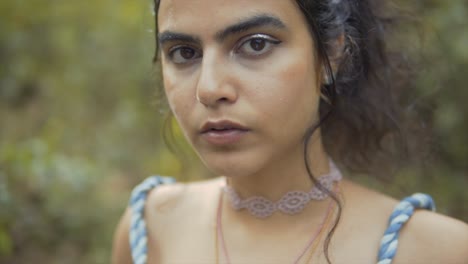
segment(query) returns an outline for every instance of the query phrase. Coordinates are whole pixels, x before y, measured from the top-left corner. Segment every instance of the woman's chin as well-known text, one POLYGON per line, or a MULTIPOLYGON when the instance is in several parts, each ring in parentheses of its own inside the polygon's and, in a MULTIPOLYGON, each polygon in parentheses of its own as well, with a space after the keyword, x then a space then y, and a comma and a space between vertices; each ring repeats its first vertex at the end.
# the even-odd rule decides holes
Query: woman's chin
POLYGON ((213 174, 218 176, 235 177, 242 177, 254 174, 254 173, 260 169, 258 165, 259 163, 253 160, 249 160, 244 158, 240 160, 232 159, 225 158, 225 159, 216 158, 215 160, 211 159, 202 159, 202 160, 205 165, 213 174))
POLYGON ((233 177, 238 178, 236 177, 241 177, 253 174, 255 170, 246 166, 242 164, 209 164, 205 163, 205 166, 215 175, 220 176, 224 176, 232 178, 233 177))
POLYGON ((252 175, 258 173, 262 168, 269 167, 269 163, 271 163, 274 158, 273 152, 270 149, 254 146, 246 148, 231 149, 221 150, 217 150, 201 148, 197 150, 197 154, 206 167, 214 174, 219 176, 236 177, 242 177, 252 175))

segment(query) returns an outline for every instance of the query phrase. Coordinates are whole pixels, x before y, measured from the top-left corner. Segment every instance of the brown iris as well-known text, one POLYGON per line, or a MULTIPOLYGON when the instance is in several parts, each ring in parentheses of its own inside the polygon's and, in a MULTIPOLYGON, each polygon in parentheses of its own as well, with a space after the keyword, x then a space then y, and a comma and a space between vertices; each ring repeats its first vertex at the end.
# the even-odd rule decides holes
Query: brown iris
POLYGON ((252 39, 250 43, 251 48, 256 51, 259 51, 263 50, 266 44, 266 41, 262 39, 252 39))
POLYGON ((189 48, 182 48, 180 51, 180 55, 185 59, 192 59, 195 55, 195 51, 193 49, 189 48))

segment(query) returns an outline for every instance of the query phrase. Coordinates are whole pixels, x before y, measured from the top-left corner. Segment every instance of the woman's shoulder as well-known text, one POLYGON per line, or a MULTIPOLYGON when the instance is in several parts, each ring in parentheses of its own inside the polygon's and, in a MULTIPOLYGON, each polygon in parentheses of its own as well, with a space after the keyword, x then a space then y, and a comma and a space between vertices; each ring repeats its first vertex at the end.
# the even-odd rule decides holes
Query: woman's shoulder
POLYGON ((181 182, 176 182, 169 184, 161 184, 148 193, 147 202, 147 208, 157 209, 160 212, 168 212, 185 208, 189 208, 195 204, 193 203, 198 203, 197 208, 200 208, 200 203, 205 203, 208 201, 212 201, 213 196, 217 194, 221 186, 225 182, 223 178, 219 177, 215 178, 197 181, 185 183, 181 182))
MULTIPOLYGON (((401 228, 398 239, 397 252, 392 263, 429 263, 468 264, 468 225, 463 222, 447 216, 428 210, 415 208, 414 214, 407 220, 401 228)), ((383 229, 387 229, 390 225, 389 221, 397 206, 401 207, 401 200, 395 199, 386 195, 353 183, 348 183, 345 187, 345 209, 352 214, 352 219, 359 222, 364 223, 368 230, 373 229, 379 234, 381 239, 383 236, 383 229)))
POLYGON ((193 223, 200 223, 209 222, 214 214, 221 189, 220 187, 226 182, 221 178, 215 178, 213 179, 202 180, 185 183, 174 183, 161 185, 149 192, 145 206, 144 213, 144 217, 147 224, 148 234, 159 241, 165 240, 169 241, 174 238, 170 234, 183 231, 189 233, 198 227, 193 223), (190 219, 193 221, 185 221, 182 219, 190 219))
POLYGON ((112 253, 112 263, 117 264, 126 264, 132 263, 130 246, 129 242, 130 238, 130 233, 131 219, 135 212, 135 207, 138 207, 137 201, 142 201, 144 208, 144 217, 149 234, 157 229, 158 237, 162 231, 167 230, 174 226, 169 223, 178 222, 183 211, 182 217, 191 216, 184 210, 203 210, 202 204, 209 202, 210 198, 214 196, 216 192, 225 181, 222 177, 188 183, 176 182, 173 178, 167 177, 153 176, 146 179, 134 187, 131 195, 130 204, 121 218, 115 232, 112 253), (166 228, 157 228, 164 225, 166 228), (154 221, 156 217, 158 221, 154 221))
POLYGON ((427 263, 468 264, 468 225, 461 221, 433 212, 425 210, 419 210, 414 213, 411 219, 406 225, 405 229, 401 231, 399 242, 399 253, 396 255, 394 263, 427 263))

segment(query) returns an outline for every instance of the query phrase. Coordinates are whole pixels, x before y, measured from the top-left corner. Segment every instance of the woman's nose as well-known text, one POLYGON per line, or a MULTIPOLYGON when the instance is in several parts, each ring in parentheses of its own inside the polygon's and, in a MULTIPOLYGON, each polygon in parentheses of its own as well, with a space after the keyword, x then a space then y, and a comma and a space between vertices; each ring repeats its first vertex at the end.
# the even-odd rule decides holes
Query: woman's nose
POLYGON ((221 59, 217 59, 213 56, 204 56, 201 67, 197 87, 196 95, 198 101, 207 107, 216 107, 222 104, 232 104, 238 99, 238 92, 234 84, 234 79, 232 75, 232 70, 230 73, 229 63, 221 59))

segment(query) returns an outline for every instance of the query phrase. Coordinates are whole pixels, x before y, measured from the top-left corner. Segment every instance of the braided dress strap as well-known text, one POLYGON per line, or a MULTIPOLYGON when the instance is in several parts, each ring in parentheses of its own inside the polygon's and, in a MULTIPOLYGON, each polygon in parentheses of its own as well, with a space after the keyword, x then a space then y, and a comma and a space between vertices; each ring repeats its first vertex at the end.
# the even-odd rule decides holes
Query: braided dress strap
POLYGON ((175 182, 175 179, 169 177, 155 176, 151 176, 135 187, 132 192, 130 202, 129 204, 131 209, 130 236, 130 244, 132 257, 134 264, 146 264, 147 258, 147 234, 146 225, 144 219, 144 211, 146 199, 149 191, 161 184, 166 184, 175 182))
POLYGON ((391 264, 392 261, 396 253, 398 247, 398 243, 399 233, 404 224, 406 223, 413 214, 415 209, 425 209, 435 211, 435 205, 432 199, 428 194, 416 193, 411 196, 407 197, 400 202, 395 208, 389 219, 389 225, 381 241, 380 248, 378 256, 378 264, 391 264))

